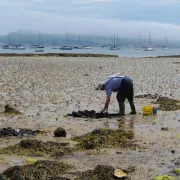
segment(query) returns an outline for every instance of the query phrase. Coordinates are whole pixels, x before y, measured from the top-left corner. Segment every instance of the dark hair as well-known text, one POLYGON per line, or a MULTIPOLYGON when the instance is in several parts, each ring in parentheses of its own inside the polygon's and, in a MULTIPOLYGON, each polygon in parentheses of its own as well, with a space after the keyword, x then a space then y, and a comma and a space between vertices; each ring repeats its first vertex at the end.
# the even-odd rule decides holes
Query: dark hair
POLYGON ((105 90, 105 84, 103 84, 100 90, 105 90))

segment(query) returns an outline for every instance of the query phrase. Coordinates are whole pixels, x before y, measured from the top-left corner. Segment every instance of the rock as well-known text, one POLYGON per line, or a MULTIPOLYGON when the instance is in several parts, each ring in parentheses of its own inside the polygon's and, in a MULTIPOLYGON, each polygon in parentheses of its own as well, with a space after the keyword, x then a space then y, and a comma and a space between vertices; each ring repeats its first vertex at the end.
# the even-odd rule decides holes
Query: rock
POLYGON ((176 150, 171 150, 171 154, 172 152, 174 155, 175 151, 176 150))
POLYGON ((8 113, 21 114, 21 112, 20 112, 13 107, 8 104, 5 106, 5 109, 4 113, 8 113))
POLYGON ((116 169, 114 172, 114 176, 118 177, 119 178, 123 178, 127 177, 127 174, 125 173, 120 169, 116 169))
POLYGON ((164 131, 169 131, 169 128, 167 127, 162 127, 161 130, 164 131))
POLYGON ((57 137, 66 137, 66 133, 65 129, 64 129, 60 127, 58 128, 54 131, 54 136, 57 137))

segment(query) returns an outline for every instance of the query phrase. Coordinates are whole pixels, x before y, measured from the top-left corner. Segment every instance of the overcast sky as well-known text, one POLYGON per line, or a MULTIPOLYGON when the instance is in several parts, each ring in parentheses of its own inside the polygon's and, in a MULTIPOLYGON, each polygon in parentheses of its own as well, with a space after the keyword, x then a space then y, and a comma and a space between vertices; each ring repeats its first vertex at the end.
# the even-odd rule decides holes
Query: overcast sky
POLYGON ((120 37, 137 37, 139 33, 143 36, 147 36, 151 33, 152 38, 163 38, 166 36, 170 39, 180 39, 180 0, 0 0, 0 34, 6 33, 19 30, 33 30, 37 32, 40 31, 43 33, 65 33, 67 29, 69 34, 73 33, 80 34, 84 34, 111 35, 117 32, 120 37))

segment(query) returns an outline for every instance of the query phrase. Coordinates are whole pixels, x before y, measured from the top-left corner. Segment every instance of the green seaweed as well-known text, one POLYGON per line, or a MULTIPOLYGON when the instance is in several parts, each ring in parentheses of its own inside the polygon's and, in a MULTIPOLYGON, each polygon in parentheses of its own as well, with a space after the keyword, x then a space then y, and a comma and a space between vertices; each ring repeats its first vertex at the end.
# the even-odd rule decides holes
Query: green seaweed
POLYGON ((7 154, 11 155, 15 154, 18 155, 33 156, 35 157, 40 156, 44 156, 49 155, 55 157, 63 156, 63 155, 72 153, 72 148, 71 150, 68 146, 67 148, 67 143, 59 143, 50 141, 46 142, 44 142, 39 140, 25 139, 27 140, 23 140, 19 143, 15 145, 7 147, 7 148, 0 149, 0 154, 7 154))
POLYGON ((175 111, 180 109, 180 104, 179 106, 180 101, 168 98, 169 97, 159 97, 156 102, 152 102, 158 104, 159 104, 159 105, 158 109, 164 111, 175 111))
POLYGON ((78 142, 77 147, 79 149, 96 149, 101 148, 120 147, 124 147, 122 148, 130 147, 134 145, 132 141, 130 140, 132 140, 134 136, 134 132, 130 131, 127 131, 122 129, 118 130, 102 129, 97 129, 93 131, 82 136, 72 138, 72 140, 74 140, 78 142))
POLYGON ((173 171, 175 174, 180 175, 180 168, 175 168, 173 171))
POLYGON ((155 178, 150 180, 177 180, 173 177, 168 175, 161 175, 163 176, 158 176, 155 178))
POLYGON ((8 169, 4 171, 3 176, 4 180, 44 180, 50 178, 54 176, 59 176, 66 173, 66 172, 72 168, 73 167, 69 165, 61 162, 51 161, 37 161, 36 163, 28 165, 19 166, 15 166, 8 169))

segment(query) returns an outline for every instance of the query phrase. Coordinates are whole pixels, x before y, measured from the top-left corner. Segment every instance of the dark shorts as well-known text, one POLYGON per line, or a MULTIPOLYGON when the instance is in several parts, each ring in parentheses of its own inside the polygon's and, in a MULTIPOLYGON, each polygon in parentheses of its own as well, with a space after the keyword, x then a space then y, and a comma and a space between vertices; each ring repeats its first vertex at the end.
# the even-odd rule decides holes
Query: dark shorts
POLYGON ((117 95, 117 101, 120 102, 124 102, 126 98, 127 98, 130 103, 131 101, 132 103, 134 94, 133 89, 133 82, 131 78, 126 76, 125 76, 122 81, 118 92, 117 95))

